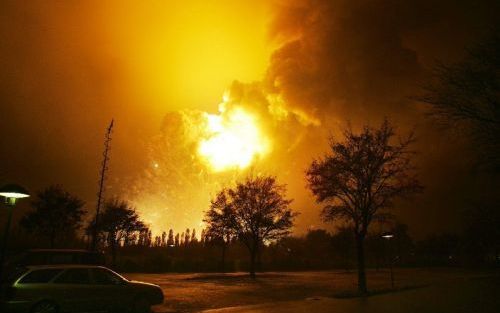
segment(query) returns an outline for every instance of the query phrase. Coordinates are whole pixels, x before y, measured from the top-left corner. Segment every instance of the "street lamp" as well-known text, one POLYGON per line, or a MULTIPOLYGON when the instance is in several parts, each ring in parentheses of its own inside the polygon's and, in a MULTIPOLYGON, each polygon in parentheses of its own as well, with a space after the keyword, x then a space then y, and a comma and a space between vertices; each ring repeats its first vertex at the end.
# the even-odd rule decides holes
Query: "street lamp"
MULTIPOLYGON (((394 278, 393 265, 394 259, 393 261, 392 245, 390 245, 390 263, 389 261, 390 267, 390 274, 391 284, 391 288, 394 289, 394 278)), ((391 232, 386 232, 381 235, 382 238, 387 240, 389 241, 393 239, 394 238, 394 234, 391 232)))
POLYGON ((5 203, 8 208, 8 216, 7 221, 4 232, 3 241, 0 258, 0 280, 3 279, 2 275, 3 265, 4 267, 5 252, 8 240, 9 231, 12 217, 12 212, 17 200, 17 199, 29 197, 29 193, 22 187, 14 184, 9 184, 0 188, 0 196, 5 197, 5 203))
POLYGON ((0 196, 6 197, 5 198, 5 203, 10 206, 14 206, 18 198, 25 198, 30 196, 28 192, 22 187, 18 185, 13 184, 9 184, 0 188, 0 196))

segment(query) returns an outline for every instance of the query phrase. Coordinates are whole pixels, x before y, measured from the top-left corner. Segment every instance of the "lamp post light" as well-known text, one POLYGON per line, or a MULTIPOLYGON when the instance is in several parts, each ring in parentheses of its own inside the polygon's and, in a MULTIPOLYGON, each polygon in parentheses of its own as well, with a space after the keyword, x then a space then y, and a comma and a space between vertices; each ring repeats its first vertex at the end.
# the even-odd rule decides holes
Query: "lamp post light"
MULTIPOLYGON (((389 261, 390 269, 390 274, 391 284, 391 288, 394 289, 394 277, 393 264, 394 260, 393 259, 394 257, 392 251, 392 246, 390 243, 390 263, 389 261)), ((394 238, 394 234, 390 232, 384 232, 381 237, 386 240, 390 241, 394 238)))
POLYGON ((0 258, 0 280, 4 279, 3 278, 3 270, 4 264, 5 254, 11 222, 13 209, 17 201, 17 199, 29 197, 29 193, 22 187, 14 184, 9 184, 0 188, 0 196, 5 197, 5 203, 8 208, 8 216, 7 221, 4 232, 0 258))

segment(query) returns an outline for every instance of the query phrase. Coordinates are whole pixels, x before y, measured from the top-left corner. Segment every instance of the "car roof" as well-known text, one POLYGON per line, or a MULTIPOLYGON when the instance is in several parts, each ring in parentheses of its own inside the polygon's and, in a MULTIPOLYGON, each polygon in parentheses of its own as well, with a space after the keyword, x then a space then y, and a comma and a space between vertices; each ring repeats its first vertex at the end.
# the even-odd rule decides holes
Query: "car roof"
POLYGON ((107 269, 106 267, 102 266, 95 265, 75 264, 54 264, 50 265, 30 265, 25 267, 31 270, 40 269, 61 269, 80 268, 103 268, 107 269))

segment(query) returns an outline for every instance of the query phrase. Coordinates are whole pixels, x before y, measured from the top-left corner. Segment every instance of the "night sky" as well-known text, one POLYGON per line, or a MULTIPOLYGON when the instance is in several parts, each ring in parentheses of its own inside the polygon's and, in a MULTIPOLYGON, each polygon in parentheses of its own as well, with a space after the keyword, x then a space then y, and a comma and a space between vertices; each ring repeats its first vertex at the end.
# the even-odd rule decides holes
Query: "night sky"
MULTIPOLYGON (((418 141, 415 147, 420 178, 426 190, 410 201, 400 203, 394 212, 416 236, 460 229, 460 212, 478 198, 488 197, 496 187, 474 167, 468 138, 458 138, 426 117, 427 106, 414 100, 421 92, 421 87, 432 79, 432 68, 437 62, 450 63, 459 61, 469 47, 482 40, 494 28, 500 7, 499 1, 391 1, 387 0, 355 1, 298 0, 294 1, 189 1, 144 3, 91 1, 54 3, 43 1, 2 1, 0 12, 0 183, 15 182, 34 192, 51 184, 60 184, 86 201, 88 210, 94 210, 104 133, 110 119, 115 118, 110 167, 106 195, 130 200, 155 231, 200 227, 202 213, 216 189, 250 173, 270 173, 288 185, 288 195, 295 200, 292 206, 300 212, 295 232, 300 233, 311 227, 324 227, 319 218, 320 208, 305 187, 304 172, 311 160, 327 151, 327 136, 340 136, 340 130, 350 124, 355 129, 364 124, 377 125, 385 117, 390 118, 402 134, 415 130, 418 141), (252 146, 248 162, 218 159, 208 150, 218 139, 212 135, 221 122, 227 131, 252 146)), ((221 136, 222 145, 230 139, 221 136)), ((26 209, 26 201, 17 214, 26 209)))

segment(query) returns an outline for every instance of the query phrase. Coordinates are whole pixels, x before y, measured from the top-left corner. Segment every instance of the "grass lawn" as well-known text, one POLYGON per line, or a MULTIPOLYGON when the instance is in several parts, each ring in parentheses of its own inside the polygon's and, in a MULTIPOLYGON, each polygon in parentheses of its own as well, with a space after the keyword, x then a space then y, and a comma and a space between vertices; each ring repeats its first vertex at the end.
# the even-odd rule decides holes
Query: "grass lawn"
MULTIPOLYGON (((165 298, 165 304, 153 307, 154 312, 194 312, 202 310, 282 301, 297 300, 319 297, 326 297, 343 298, 355 295, 357 279, 356 272, 334 271, 322 272, 268 272, 258 274, 257 279, 253 280, 245 273, 230 273, 226 274, 214 273, 184 274, 123 274, 128 278, 152 283, 160 285, 164 292, 165 298)), ((422 287, 444 283, 459 282, 472 278, 491 275, 492 272, 455 269, 395 269, 395 288, 401 290, 422 287)), ((371 293, 378 294, 391 291, 389 271, 385 270, 368 270, 368 286, 371 293)))

